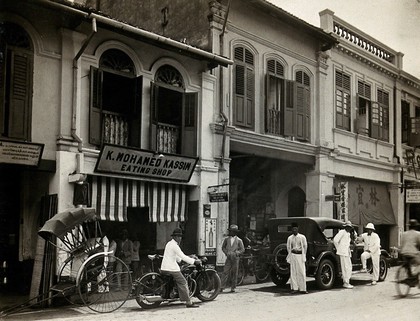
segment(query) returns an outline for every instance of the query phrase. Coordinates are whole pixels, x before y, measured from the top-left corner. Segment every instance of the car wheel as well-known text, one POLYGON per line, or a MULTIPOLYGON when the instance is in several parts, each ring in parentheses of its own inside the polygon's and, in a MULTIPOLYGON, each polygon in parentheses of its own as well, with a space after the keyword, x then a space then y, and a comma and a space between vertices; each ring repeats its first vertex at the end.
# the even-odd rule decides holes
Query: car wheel
POLYGON ((286 259, 288 254, 286 245, 282 244, 275 248, 273 252, 274 256, 274 263, 276 267, 277 271, 281 272, 281 274, 290 274, 290 266, 286 259))
POLYGON ((384 281, 386 278, 388 270, 388 267, 387 262, 384 257, 381 256, 380 258, 379 271, 379 281, 384 281))
POLYGON ((281 286, 285 286, 289 278, 289 275, 287 274, 281 274, 274 268, 272 268, 270 272, 270 276, 272 281, 278 286, 281 287, 281 286))
POLYGON ((328 259, 326 259, 321 261, 316 274, 315 279, 316 277, 316 283, 318 288, 324 290, 331 289, 333 286, 335 282, 336 276, 336 270, 334 264, 328 259))

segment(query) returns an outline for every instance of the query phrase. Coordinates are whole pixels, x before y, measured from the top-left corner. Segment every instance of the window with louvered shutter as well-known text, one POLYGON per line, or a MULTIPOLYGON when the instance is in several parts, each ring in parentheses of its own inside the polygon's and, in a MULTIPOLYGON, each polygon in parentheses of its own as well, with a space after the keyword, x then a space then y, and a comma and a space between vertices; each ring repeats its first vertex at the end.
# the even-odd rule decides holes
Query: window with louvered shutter
POLYGON ((0 43, 0 48, 3 58, 0 62, 0 136, 29 141, 31 140, 31 117, 33 78, 33 51, 31 41, 25 30, 19 26, 13 23, 3 22, 1 26, 0 43))
POLYGON ((350 130, 350 115, 351 111, 350 100, 350 76, 340 71, 336 71, 335 76, 336 76, 335 83, 336 87, 335 91, 336 95, 336 127, 341 129, 350 130))
POLYGON ((276 135, 282 135, 282 109, 284 97, 285 88, 285 83, 283 78, 284 74, 284 68, 282 64, 278 61, 273 59, 267 60, 266 83, 265 81, 266 90, 265 126, 265 132, 269 134, 276 135))
POLYGON ((254 63, 254 56, 246 47, 234 47, 234 69, 233 67, 234 75, 234 99, 233 120, 233 124, 240 127, 250 128, 254 127, 255 82, 254 63))
POLYGON ((310 84, 310 76, 306 72, 302 71, 298 71, 295 73, 296 83, 296 98, 295 103, 296 109, 296 119, 295 117, 296 124, 295 128, 296 130, 294 136, 300 140, 306 141, 310 140, 311 121, 311 117, 310 84))
POLYGON ((95 145, 99 145, 103 143, 108 143, 125 146, 140 147, 141 119, 141 109, 142 77, 136 77, 134 64, 127 54, 120 50, 116 49, 109 49, 102 54, 99 61, 99 68, 91 68, 90 108, 89 129, 89 142, 95 145))

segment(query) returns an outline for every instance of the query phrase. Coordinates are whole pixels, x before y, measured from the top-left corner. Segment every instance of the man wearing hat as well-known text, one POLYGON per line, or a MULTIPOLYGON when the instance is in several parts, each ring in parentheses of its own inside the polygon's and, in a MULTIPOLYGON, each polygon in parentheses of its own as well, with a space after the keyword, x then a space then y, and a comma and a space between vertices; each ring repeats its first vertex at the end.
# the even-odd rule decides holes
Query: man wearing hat
POLYGON ((417 219, 409 219, 409 230, 403 233, 401 239, 401 249, 400 253, 406 257, 412 258, 411 263, 415 268, 414 273, 415 274, 419 273, 420 259, 420 232, 416 230, 419 225, 417 219))
POLYGON ((239 257, 245 250, 243 242, 237 235, 239 231, 238 225, 232 224, 227 231, 229 236, 224 239, 222 246, 222 252, 226 255, 226 259, 224 267, 222 283, 222 291, 225 287, 230 286, 231 288, 231 292, 235 292, 237 280, 239 263, 239 257))
POLYGON ((333 240, 336 250, 337 255, 339 255, 343 282, 343 287, 351 290, 354 286, 350 284, 350 278, 352 274, 351 249, 350 251, 351 233, 353 228, 351 223, 352 222, 348 221, 344 223, 343 228, 334 236, 333 240))
POLYGON ((291 292, 294 294, 299 292, 300 293, 307 294, 306 285, 306 267, 305 267, 307 248, 307 240, 304 235, 299 233, 299 228, 297 223, 292 223, 292 235, 289 236, 287 240, 287 247, 288 255, 286 259, 290 266, 290 278, 291 292))
POLYGON ((198 307, 197 305, 193 304, 189 295, 189 291, 186 279, 183 275, 180 270, 179 262, 183 261, 189 264, 201 265, 201 260, 197 260, 186 255, 182 251, 179 245, 183 236, 181 228, 175 228, 171 236, 173 238, 166 244, 164 252, 161 266, 161 270, 162 274, 171 275, 176 283, 178 289, 180 300, 186 302, 186 307, 198 307))
POLYGON ((366 233, 361 234, 357 239, 358 243, 364 242, 364 251, 361 255, 362 269, 360 272, 367 272, 366 265, 367 259, 372 258, 373 274, 372 281, 371 285, 376 285, 379 278, 380 251, 380 239, 377 233, 374 232, 375 228, 372 223, 368 223, 365 227, 366 233))

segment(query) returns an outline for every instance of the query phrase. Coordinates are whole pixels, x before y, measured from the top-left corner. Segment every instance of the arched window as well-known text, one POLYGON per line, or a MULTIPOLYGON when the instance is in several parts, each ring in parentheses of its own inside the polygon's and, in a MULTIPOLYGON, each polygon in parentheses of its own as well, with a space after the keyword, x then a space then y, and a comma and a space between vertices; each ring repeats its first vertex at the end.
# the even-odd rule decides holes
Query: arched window
POLYGON ((151 86, 151 149, 155 150, 159 152, 163 152, 193 156, 197 156, 197 111, 198 97, 197 93, 186 93, 184 80, 181 74, 175 67, 165 64, 158 69, 154 77, 155 81, 151 86))
POLYGON ((255 89, 255 76, 254 55, 245 47, 240 46, 234 48, 234 99, 233 122, 236 126, 248 128, 254 128, 255 89))
POLYGON ((31 113, 32 101, 33 79, 33 47, 29 36, 23 28, 13 23, 3 22, 0 25, 0 136, 10 138, 30 141, 31 137, 31 113))
POLYGON ((310 131, 311 109, 311 103, 310 96, 311 98, 310 77, 306 72, 302 71, 296 71, 296 134, 296 138, 300 140, 306 141, 310 141, 310 131))
POLYGON ((265 123, 266 133, 274 135, 281 135, 283 131, 282 116, 282 106, 284 105, 285 93, 284 67, 280 61, 273 59, 267 60, 266 87, 266 104, 265 123))
POLYGON ((142 86, 142 77, 135 77, 136 73, 134 64, 127 54, 117 49, 109 49, 102 54, 99 61, 99 68, 91 67, 91 93, 90 124, 90 143, 97 145, 104 143, 109 143, 127 146, 140 147, 141 108, 142 86))

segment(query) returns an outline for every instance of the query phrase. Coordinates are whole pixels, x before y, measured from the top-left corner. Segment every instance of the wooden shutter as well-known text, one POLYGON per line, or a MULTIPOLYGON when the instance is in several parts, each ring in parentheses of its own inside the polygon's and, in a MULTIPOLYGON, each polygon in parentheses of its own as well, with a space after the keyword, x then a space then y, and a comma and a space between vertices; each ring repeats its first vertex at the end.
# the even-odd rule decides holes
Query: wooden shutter
POLYGON ((13 51, 9 51, 11 65, 10 86, 9 98, 8 137, 19 139, 30 140, 30 118, 31 106, 32 86, 31 82, 32 70, 32 57, 25 53, 18 50, 13 51))
POLYGON ((95 67, 91 67, 90 72, 90 104, 89 127, 89 143, 96 145, 101 145, 102 125, 102 91, 103 75, 102 71, 95 67))
POLYGON ((251 68, 246 68, 246 106, 245 112, 246 112, 245 116, 246 124, 245 122, 246 127, 251 128, 255 127, 254 126, 254 99, 255 93, 254 74, 254 70, 250 69, 251 68))
POLYGON ((311 109, 310 96, 311 92, 309 87, 305 87, 304 92, 304 108, 305 112, 304 117, 304 140, 306 141, 310 141, 311 117, 311 109))
POLYGON ((281 131, 281 113, 283 93, 283 79, 275 76, 271 74, 266 74, 266 85, 265 124, 265 130, 267 133, 280 135, 281 131))
POLYGON ((304 86, 300 84, 296 83, 296 130, 295 137, 302 140, 305 136, 305 86, 304 86))
POLYGON ((380 115, 380 107, 378 102, 373 102, 371 103, 370 114, 370 137, 375 138, 377 139, 381 137, 381 133, 380 120, 381 122, 380 115))
POLYGON ((0 64, 0 136, 5 135, 6 135, 4 125, 5 120, 6 100, 6 96, 5 92, 6 88, 6 63, 8 59, 7 57, 7 53, 6 44, 0 36, 0 50, 3 54, 3 60, 0 64))
POLYGON ((285 83, 285 87, 284 108, 283 107, 284 113, 283 121, 284 135, 286 136, 296 136, 296 108, 295 104, 296 100, 296 86, 295 82, 286 79, 285 83))
POLYGON ((234 121, 235 125, 245 126, 246 122, 245 99, 245 73, 246 67, 242 65, 235 65, 235 84, 234 89, 235 87, 234 100, 235 98, 234 107, 235 105, 234 121))
POLYGON ((157 114, 159 91, 159 86, 152 82, 151 81, 150 108, 150 149, 156 151, 157 149, 157 114))
POLYGON ((197 156, 197 119, 198 97, 198 93, 183 93, 183 106, 182 117, 183 117, 182 126, 181 154, 188 156, 197 156))
POLYGON ((141 122, 142 100, 143 76, 140 76, 133 79, 134 84, 133 87, 134 92, 133 93, 133 104, 130 112, 129 127, 129 146, 136 147, 141 147, 141 122))

